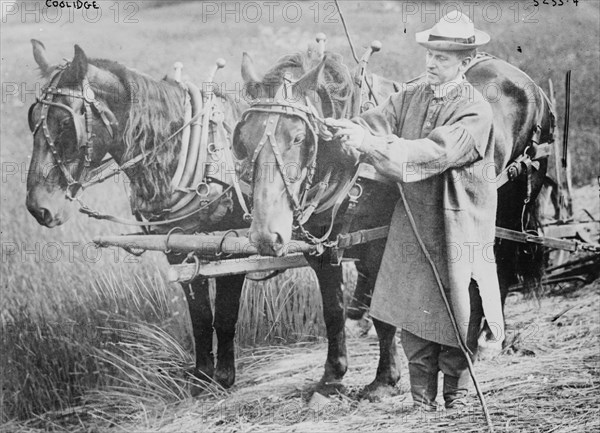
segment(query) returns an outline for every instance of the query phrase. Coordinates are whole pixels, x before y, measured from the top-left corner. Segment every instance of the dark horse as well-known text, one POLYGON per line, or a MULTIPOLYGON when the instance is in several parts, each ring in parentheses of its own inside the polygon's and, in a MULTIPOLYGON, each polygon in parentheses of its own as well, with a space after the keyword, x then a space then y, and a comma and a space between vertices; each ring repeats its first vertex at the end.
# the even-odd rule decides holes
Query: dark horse
MULTIPOLYGON (((178 170, 183 135, 177 132, 184 126, 186 90, 174 81, 158 81, 111 61, 88 58, 76 44, 74 59, 61 67, 49 65, 42 42, 32 40, 34 57, 47 83, 42 96, 30 109, 29 123, 34 136, 33 153, 27 181, 27 208, 40 224, 52 228, 67 221, 71 207, 69 198, 78 194, 79 185, 90 176, 108 153, 121 166, 140 154, 145 156, 140 162, 124 170, 130 180, 132 212, 145 222, 138 224, 156 233, 166 233, 178 226, 186 233, 220 231, 247 226, 239 201, 228 186, 230 179, 212 174, 220 180, 208 183, 201 179, 201 191, 197 194, 190 189, 196 189, 194 167, 179 174, 192 187, 182 191, 172 180, 178 170), (167 224, 159 223, 166 220, 173 221, 167 224)), ((196 367, 191 373, 202 379, 212 378, 225 387, 231 386, 235 381, 234 336, 244 275, 216 278, 216 301, 214 315, 211 309, 207 279, 197 279, 184 288, 193 328, 196 356, 196 367), (216 330, 218 341, 216 365, 213 353, 213 334, 216 330)), ((237 104, 225 97, 217 97, 214 114, 219 116, 226 136, 231 132, 241 112, 237 104)), ((219 132, 211 119, 208 142, 229 146, 228 140, 222 136, 213 136, 219 132)), ((168 253, 169 263, 181 263, 184 257, 168 253)), ((202 133, 193 126, 190 135, 202 133)))
MULTIPOLYGON (((338 57, 328 55, 319 63, 299 54, 284 57, 263 77, 256 73, 247 55, 242 67, 247 90, 256 99, 235 129, 233 147, 240 157, 247 157, 247 172, 253 182, 253 218, 249 236, 263 254, 280 255, 285 253, 285 245, 291 240, 294 226, 298 235, 307 240, 326 237, 333 240, 345 224, 343 214, 349 202, 344 186, 357 172, 357 160, 350 156, 320 128, 320 117, 344 117, 353 112, 350 106, 355 85, 338 57), (307 221, 305 203, 312 203, 310 191, 320 190, 317 185, 324 185, 325 191, 318 203, 330 203, 316 209, 307 221), (341 194, 344 201, 342 205, 332 207, 332 197, 341 194), (331 227, 333 211, 339 212, 331 227)), ((467 73, 468 78, 485 97, 494 88, 498 97, 489 99, 493 107, 496 138, 495 164, 497 174, 512 160, 523 153, 529 144, 536 124, 541 126, 540 142, 551 140, 553 115, 544 95, 523 72, 502 61, 490 57, 475 64, 467 73)), ((325 392, 330 390, 329 385, 339 385, 347 369, 343 303, 341 285, 341 266, 331 265, 330 250, 320 257, 308 257, 320 283, 329 344, 324 374, 320 382, 320 389, 325 392)), ((497 220, 499 225, 517 230, 532 228, 535 223, 536 206, 533 200, 543 182, 547 161, 541 158, 537 170, 506 185, 501 191, 497 220), (524 214, 525 198, 529 199, 524 214)), ((359 200, 358 211, 348 228, 349 232, 387 224, 398 197, 397 188, 367 181, 359 200)), ((395 385, 400 376, 396 352, 394 327, 375 321, 380 343, 380 357, 375 380, 364 389, 369 392, 395 385)), ((347 254, 360 260, 356 262, 359 277, 357 291, 364 300, 371 291, 380 265, 384 243, 380 240, 355 246, 347 254)), ((509 284, 514 281, 519 271, 531 271, 541 254, 524 255, 529 259, 529 269, 519 269, 515 266, 520 262, 517 244, 502 241, 497 246, 498 270, 504 298, 509 284)))

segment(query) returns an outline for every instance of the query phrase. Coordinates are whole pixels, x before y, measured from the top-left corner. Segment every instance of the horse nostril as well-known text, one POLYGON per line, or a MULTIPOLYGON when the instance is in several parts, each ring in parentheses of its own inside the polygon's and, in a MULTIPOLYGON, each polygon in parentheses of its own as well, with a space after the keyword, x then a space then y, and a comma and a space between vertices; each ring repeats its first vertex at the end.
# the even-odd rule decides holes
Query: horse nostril
POLYGON ((41 213, 42 221, 46 224, 44 225, 49 225, 52 221, 53 218, 51 213, 48 209, 43 208, 41 209, 41 213))
POLYGON ((49 210, 45 208, 29 208, 29 211, 32 215, 38 222, 39 224, 43 225, 47 225, 51 222, 52 218, 51 214, 49 210))
POLYGON ((273 253, 277 255, 281 254, 283 250, 284 244, 283 238, 280 233, 275 233, 271 235, 271 239, 270 240, 269 245, 273 253))
POLYGON ((279 245, 282 248, 284 245, 284 241, 282 235, 278 232, 276 232, 274 236, 274 243, 275 245, 279 245))

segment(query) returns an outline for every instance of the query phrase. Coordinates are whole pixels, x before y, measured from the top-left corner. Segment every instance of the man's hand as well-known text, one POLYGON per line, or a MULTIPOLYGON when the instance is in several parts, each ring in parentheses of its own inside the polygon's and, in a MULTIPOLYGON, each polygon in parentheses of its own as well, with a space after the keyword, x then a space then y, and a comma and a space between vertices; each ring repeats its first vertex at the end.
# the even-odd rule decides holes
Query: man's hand
POLYGON ((361 126, 347 119, 340 119, 326 118, 325 123, 327 126, 335 131, 333 138, 338 138, 346 150, 355 150, 362 151, 362 145, 366 132, 366 130, 361 126))

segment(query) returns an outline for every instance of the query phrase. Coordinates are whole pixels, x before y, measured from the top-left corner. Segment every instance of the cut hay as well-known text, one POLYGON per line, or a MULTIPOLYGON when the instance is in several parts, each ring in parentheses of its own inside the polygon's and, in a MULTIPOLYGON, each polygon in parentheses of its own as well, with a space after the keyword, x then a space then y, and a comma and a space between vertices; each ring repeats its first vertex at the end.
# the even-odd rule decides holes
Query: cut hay
MULTIPOLYGON (((309 343, 242 351, 237 385, 225 395, 218 398, 209 395, 182 403, 178 408, 158 417, 140 413, 132 424, 138 431, 159 432, 328 432, 349 431, 372 432, 481 432, 487 430, 477 397, 471 396, 472 409, 451 413, 443 410, 433 414, 414 412, 409 391, 406 361, 402 354, 402 377, 397 389, 397 395, 372 402, 358 399, 359 389, 374 378, 378 353, 377 340, 370 337, 349 339, 350 368, 344 380, 347 388, 345 393, 309 404, 312 391, 322 372, 327 343, 309 343)), ((507 348, 496 359, 476 363, 476 373, 483 388, 496 432, 571 432, 600 431, 600 317, 600 280, 568 296, 542 299, 540 303, 524 300, 522 295, 511 295, 507 308, 507 348)))

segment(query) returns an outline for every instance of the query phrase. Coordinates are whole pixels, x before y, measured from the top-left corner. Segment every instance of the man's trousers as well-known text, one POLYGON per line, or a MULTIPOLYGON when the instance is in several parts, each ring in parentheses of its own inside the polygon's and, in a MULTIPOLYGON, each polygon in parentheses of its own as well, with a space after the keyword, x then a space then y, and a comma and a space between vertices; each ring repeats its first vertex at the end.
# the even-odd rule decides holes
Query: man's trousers
MULTIPOLYGON (((453 401, 466 397, 471 380, 467 360, 460 348, 440 344, 422 338, 403 329, 401 333, 401 342, 408 360, 411 391, 415 404, 428 408, 434 408, 438 389, 438 372, 440 371, 444 374, 443 393, 446 407, 452 406, 453 401)), ((476 354, 478 337, 482 326, 483 310, 477 284, 473 279, 469 287, 470 303, 470 317, 466 344, 472 354, 470 359, 474 360, 476 354)))

